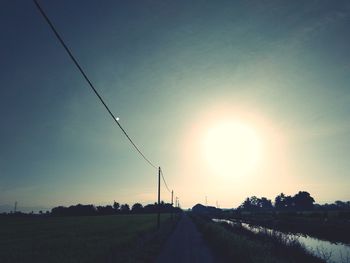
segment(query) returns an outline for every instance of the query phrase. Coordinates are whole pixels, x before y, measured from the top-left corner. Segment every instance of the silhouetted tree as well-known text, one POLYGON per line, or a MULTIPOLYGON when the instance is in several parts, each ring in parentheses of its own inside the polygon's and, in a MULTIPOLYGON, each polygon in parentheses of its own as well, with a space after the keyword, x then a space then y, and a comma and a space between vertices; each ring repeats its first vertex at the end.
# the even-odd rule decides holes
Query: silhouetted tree
POLYGON ((96 208, 98 213, 98 214, 103 215, 110 215, 114 214, 114 210, 112 206, 110 205, 106 205, 108 206, 99 206, 96 208))
POLYGON ((293 209, 295 206, 293 197, 284 195, 282 192, 280 195, 276 196, 275 201, 275 208, 279 210, 286 210, 293 209))
POLYGON ((131 209, 133 213, 141 213, 143 212, 143 208, 142 204, 138 203, 135 203, 132 207, 132 209, 131 209))
POLYGON ((314 208, 313 207, 313 203, 315 202, 314 198, 312 198, 308 192, 304 191, 300 191, 293 197, 293 201, 295 205, 295 208, 299 210, 310 209, 314 208))
MULTIPOLYGON (((181 212, 181 209, 173 207, 170 203, 167 203, 161 202, 160 207, 160 212, 163 213, 177 212, 181 212)), ((152 204, 149 204, 144 206, 143 211, 145 213, 157 213, 158 211, 158 204, 156 203, 152 204)))
POLYGON ((271 200, 270 200, 265 197, 259 198, 255 196, 251 196, 253 197, 248 198, 243 202, 239 208, 239 209, 244 210, 250 211, 263 210, 268 210, 273 208, 271 200))
POLYGON ((86 205, 78 204, 78 205, 67 207, 69 208, 61 206, 57 207, 56 207, 51 210, 51 214, 55 216, 77 216, 94 215, 96 214, 96 210, 94 206, 92 205, 86 205))
POLYGON ((285 195, 282 193, 280 194, 277 196, 276 195, 275 202, 275 208, 278 209, 284 209, 285 207, 285 195))
POLYGON ((68 208, 61 206, 56 207, 52 208, 51 213, 52 215, 57 216, 63 216, 65 212, 65 210, 68 208))
POLYGON ((129 213, 130 212, 130 208, 128 204, 125 204, 121 205, 120 211, 123 213, 129 213))
POLYGON ((288 209, 294 209, 295 207, 294 197, 290 196, 286 196, 285 199, 285 208, 288 209))
POLYGON ((350 201, 346 202, 342 202, 344 201, 337 200, 336 202, 335 200, 335 204, 336 208, 341 210, 350 209, 350 201))
POLYGON ((114 208, 115 213, 118 213, 120 208, 120 204, 119 203, 114 201, 113 206, 113 210, 114 208))
POLYGON ((271 210, 273 208, 271 200, 264 197, 263 196, 260 200, 259 198, 259 207, 264 210, 271 210))
POLYGON ((251 204, 254 210, 255 209, 259 207, 259 205, 260 201, 258 197, 254 196, 253 195, 250 199, 251 204))
POLYGON ((251 210, 253 209, 253 205, 249 197, 247 198, 246 198, 244 202, 239 206, 239 209, 246 210, 251 210))

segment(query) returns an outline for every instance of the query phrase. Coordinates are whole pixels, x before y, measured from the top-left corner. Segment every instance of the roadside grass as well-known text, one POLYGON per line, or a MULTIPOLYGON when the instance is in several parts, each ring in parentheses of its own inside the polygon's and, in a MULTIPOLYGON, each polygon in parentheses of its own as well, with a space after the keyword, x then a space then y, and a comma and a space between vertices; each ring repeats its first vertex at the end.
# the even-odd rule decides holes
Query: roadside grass
POLYGON ((306 262, 311 263, 324 262, 324 261, 307 252, 302 245, 295 240, 290 240, 284 239, 280 236, 274 236, 259 234, 255 234, 247 230, 237 227, 232 227, 226 224, 213 223, 210 219, 200 216, 191 214, 191 216, 195 223, 206 240, 223 262, 230 262, 265 263, 287 263, 306 262))
POLYGON ((72 217, 33 217, 27 218, 5 217, 0 217, 0 262, 150 262, 158 254, 162 244, 173 229, 177 221, 177 217, 172 221, 169 214, 161 214, 161 229, 157 231, 156 224, 156 214, 151 214, 135 215, 90 216, 72 217))
POLYGON ((246 212, 239 214, 232 214, 228 216, 231 219, 243 220, 245 222, 270 228, 286 232, 301 233, 322 239, 334 242, 341 242, 350 244, 350 237, 348 234, 350 231, 350 212, 344 211, 303 211, 301 212, 266 212, 262 213, 256 212, 246 212))

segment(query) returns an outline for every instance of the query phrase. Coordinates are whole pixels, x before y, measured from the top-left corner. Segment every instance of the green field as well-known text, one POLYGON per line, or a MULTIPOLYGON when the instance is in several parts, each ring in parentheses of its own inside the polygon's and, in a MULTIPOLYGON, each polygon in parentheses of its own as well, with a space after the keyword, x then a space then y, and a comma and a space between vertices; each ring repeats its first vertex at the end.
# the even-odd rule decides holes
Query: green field
POLYGON ((170 215, 161 215, 162 226, 160 231, 156 230, 156 214, 148 214, 146 215, 124 215, 102 216, 70 217, 0 217, 0 262, 132 262, 152 260, 156 256, 159 251, 161 244, 174 226, 176 220, 170 220, 170 215))

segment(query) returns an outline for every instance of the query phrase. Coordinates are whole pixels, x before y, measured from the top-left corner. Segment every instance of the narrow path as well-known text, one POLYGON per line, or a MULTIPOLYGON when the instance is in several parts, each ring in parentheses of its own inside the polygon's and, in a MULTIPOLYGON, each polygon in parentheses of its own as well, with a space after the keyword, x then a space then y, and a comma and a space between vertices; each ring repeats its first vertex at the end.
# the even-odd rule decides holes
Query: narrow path
POLYGON ((203 238, 190 218, 184 213, 178 224, 176 228, 165 244, 163 250, 159 256, 156 262, 159 263, 167 263, 178 262, 185 263, 189 262, 193 263, 197 262, 204 263, 208 263, 215 262, 214 258, 212 253, 204 242, 203 238))

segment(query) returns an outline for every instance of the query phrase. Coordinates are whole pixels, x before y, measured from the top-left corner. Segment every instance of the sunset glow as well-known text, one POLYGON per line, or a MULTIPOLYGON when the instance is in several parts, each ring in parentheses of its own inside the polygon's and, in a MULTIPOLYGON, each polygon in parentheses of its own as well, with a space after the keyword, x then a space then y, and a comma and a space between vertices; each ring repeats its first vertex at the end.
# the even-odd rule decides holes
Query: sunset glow
MULTIPOLYGON (((230 208, 239 206, 246 197, 254 195, 274 199, 280 192, 291 196, 301 190, 308 190, 319 204, 349 199, 350 133, 349 53, 350 41, 348 30, 350 23, 349 1, 207 1, 169 1, 109 2, 87 1, 82 9, 79 1, 39 1, 83 70, 113 114, 112 118, 77 68, 32 1, 5 1, 2 14, 3 36, 0 45, 3 54, 1 76, 3 89, 0 106, 4 117, 0 145, 0 211, 12 211, 16 200, 21 211, 45 211, 59 205, 85 204, 136 203, 149 204, 158 200, 158 171, 139 154, 139 149, 155 167, 161 166, 168 186, 179 199, 183 208, 189 208, 207 198, 207 204, 230 208), (121 129, 121 125, 138 148, 134 147, 121 129)), ((171 195, 163 183, 160 188, 162 201, 169 202, 171 195)))
POLYGON ((260 139, 254 130, 238 122, 232 121, 228 121, 219 123, 215 126, 209 129, 203 140, 203 152, 208 163, 213 170, 221 175, 228 176, 242 176, 246 173, 253 170, 257 166, 261 156, 261 144, 260 139))

